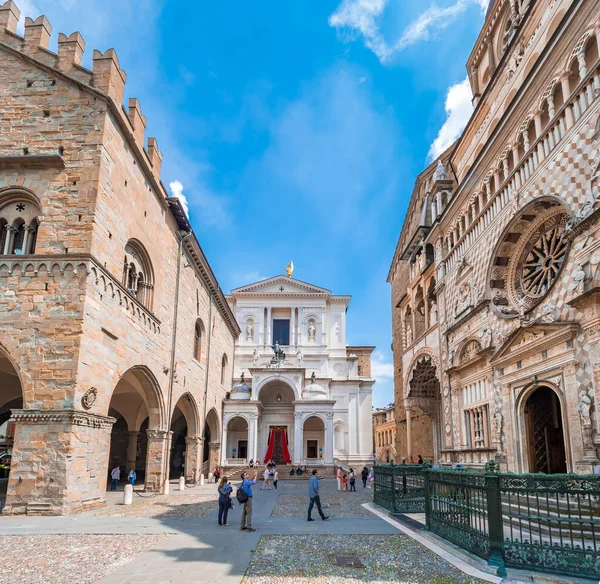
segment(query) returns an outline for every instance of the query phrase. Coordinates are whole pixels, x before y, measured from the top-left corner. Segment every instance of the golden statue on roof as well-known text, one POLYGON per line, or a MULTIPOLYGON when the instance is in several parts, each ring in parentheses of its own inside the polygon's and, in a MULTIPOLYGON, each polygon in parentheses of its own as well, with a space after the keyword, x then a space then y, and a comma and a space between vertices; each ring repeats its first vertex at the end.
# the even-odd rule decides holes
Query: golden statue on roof
POLYGON ((287 277, 292 277, 292 274, 294 269, 294 265, 293 261, 289 261, 291 262, 285 267, 287 277))

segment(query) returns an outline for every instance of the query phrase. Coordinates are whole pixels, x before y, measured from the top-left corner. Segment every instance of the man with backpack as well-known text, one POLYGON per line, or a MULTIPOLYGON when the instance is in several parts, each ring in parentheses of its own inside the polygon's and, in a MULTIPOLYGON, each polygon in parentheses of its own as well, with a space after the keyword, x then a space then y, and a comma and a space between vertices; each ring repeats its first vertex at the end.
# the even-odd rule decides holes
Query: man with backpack
POLYGON ((252 511, 252 493, 251 486, 255 484, 257 479, 258 473, 259 472, 255 471, 253 479, 249 480, 249 476, 247 472, 243 472, 241 476, 242 480, 242 484, 238 489, 236 495, 237 500, 243 507, 241 521, 241 530, 252 532, 257 531, 251 527, 252 511))

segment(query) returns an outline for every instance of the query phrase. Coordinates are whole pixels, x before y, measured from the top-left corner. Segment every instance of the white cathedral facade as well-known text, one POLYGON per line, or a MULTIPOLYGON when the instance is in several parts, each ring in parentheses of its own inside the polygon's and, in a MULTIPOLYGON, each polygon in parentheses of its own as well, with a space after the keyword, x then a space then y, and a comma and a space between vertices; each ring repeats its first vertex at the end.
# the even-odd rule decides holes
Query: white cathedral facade
POLYGON ((357 467, 372 462, 372 390, 374 382, 370 374, 370 356, 375 347, 355 347, 346 345, 346 315, 351 296, 338 296, 325 289, 285 276, 276 276, 232 291, 227 299, 242 331, 235 348, 234 386, 223 407, 222 465, 227 466, 244 464, 251 460, 275 459, 280 464, 301 464, 330 467, 342 463, 357 467))

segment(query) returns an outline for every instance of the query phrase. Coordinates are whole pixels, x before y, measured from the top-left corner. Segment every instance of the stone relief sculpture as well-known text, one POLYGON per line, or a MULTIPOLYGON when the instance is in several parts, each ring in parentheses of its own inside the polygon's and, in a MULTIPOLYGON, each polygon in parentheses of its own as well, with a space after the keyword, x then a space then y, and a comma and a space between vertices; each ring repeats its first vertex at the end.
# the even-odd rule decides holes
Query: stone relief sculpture
POLYGON ((252 341, 253 339, 253 322, 252 320, 248 320, 246 327, 246 340, 248 341, 252 341))
POLYGON ((502 439, 502 429, 503 417, 500 409, 497 409, 494 415, 494 441, 498 444, 499 449, 502 439))
POLYGON ((434 181, 444 181, 448 180, 448 174, 446 169, 442 163, 440 159, 438 161, 435 172, 434 173, 434 181))
POLYGON ((334 333, 336 337, 337 342, 341 342, 341 328, 339 323, 337 322, 336 321, 334 328, 334 333))
POLYGON ((315 340, 316 328, 313 321, 311 321, 313 320, 309 321, 308 332, 308 339, 309 341, 313 341, 315 340))
POLYGON ((575 270, 572 276, 572 280, 569 288, 579 294, 583 293, 584 290, 585 272, 583 268, 580 264, 575 265, 575 270))
POLYGON ((591 426, 591 418, 590 414, 591 406, 591 400, 586 391, 582 389, 579 395, 579 400, 578 411, 580 415, 583 426, 591 426))
POLYGON ((438 319, 438 312, 437 305, 435 301, 434 300, 431 304, 430 311, 430 324, 436 324, 438 319))
POLYGON ((254 349, 253 352, 253 361, 255 365, 257 364, 259 359, 259 355, 256 349, 254 349))
POLYGON ((411 325, 407 322, 405 326, 405 337, 406 345, 407 347, 411 345, 413 341, 413 337, 411 325))

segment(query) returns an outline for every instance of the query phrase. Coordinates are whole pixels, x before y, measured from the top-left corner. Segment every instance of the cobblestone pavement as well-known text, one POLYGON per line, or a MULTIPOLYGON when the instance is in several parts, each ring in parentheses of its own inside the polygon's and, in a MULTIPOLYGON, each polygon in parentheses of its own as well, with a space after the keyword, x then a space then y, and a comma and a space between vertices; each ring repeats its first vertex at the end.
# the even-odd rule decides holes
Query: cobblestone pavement
POLYGON ((126 517, 147 518, 152 517, 175 518, 203 517, 218 508, 217 503, 218 497, 216 493, 162 496, 142 498, 134 493, 134 504, 128 506, 120 505, 115 505, 97 512, 95 516, 108 517, 126 517))
POLYGON ((243 579, 243 584, 324 584, 381 583, 465 584, 484 582, 465 575, 435 554, 406 536, 401 535, 263 535, 243 579), (362 567, 341 567, 336 564, 336 556, 359 556, 362 567))
POLYGON ((0 581, 5 584, 86 584, 95 582, 106 574, 120 568, 145 551, 156 546, 169 536, 165 534, 145 535, 107 535, 56 535, 0 536, 0 547, 2 559, 0 563, 1 574, 0 581))
MULTIPOLYGON (((357 518, 374 516, 368 510, 362 507, 362 504, 372 502, 372 491, 368 490, 352 492, 323 491, 320 495, 321 501, 325 514, 333 514, 337 517, 355 517, 357 518)), ((279 495, 274 509, 272 515, 276 517, 305 517, 307 513, 307 509, 309 502, 307 494, 288 494, 284 493, 279 495)), ((318 512, 315 506, 313 512, 314 516, 318 517, 318 512)))

